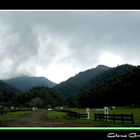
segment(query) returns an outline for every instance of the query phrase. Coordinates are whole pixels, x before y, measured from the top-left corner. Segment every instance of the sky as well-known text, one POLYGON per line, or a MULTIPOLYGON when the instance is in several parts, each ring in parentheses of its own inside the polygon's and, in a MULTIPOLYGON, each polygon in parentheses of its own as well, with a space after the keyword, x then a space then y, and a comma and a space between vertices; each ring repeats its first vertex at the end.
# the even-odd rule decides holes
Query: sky
POLYGON ((54 82, 59 83, 66 80, 71 77, 82 71, 95 67, 100 64, 106 65, 112 67, 126 63, 134 65, 140 65, 140 11, 97 11, 93 10, 89 11, 63 11, 57 10, 59 11, 0 11, 0 79, 7 79, 12 78, 23 75, 34 76, 43 76, 54 82))

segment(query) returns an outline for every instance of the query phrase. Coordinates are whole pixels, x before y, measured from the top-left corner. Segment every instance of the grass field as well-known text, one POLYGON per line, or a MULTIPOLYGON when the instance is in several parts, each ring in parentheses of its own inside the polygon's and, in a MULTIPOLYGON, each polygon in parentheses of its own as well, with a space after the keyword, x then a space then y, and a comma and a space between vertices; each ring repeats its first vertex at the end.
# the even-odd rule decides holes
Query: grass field
POLYGON ((16 112, 11 112, 5 113, 1 115, 0 116, 0 125, 5 124, 8 122, 9 122, 22 117, 27 115, 28 113, 29 115, 29 111, 20 111, 16 112))
MULTIPOLYGON (((44 127, 44 126, 48 127, 52 126, 62 127, 66 126, 67 127, 107 127, 140 127, 140 108, 130 108, 120 107, 122 108, 117 108, 113 110, 109 110, 109 114, 129 114, 133 113, 134 117, 134 124, 133 124, 130 122, 125 121, 122 125, 122 122, 120 121, 116 121, 115 123, 112 121, 107 122, 103 120, 99 120, 95 121, 94 118, 94 114, 93 112, 99 113, 103 113, 103 110, 99 109, 90 109, 90 119, 88 120, 85 118, 72 118, 68 116, 67 117, 67 113, 54 110, 49 111, 46 109, 40 109, 36 112, 30 111, 26 111, 10 112, 0 115, 0 126, 33 126, 44 127)), ((68 108, 69 110, 74 111, 81 113, 86 113, 86 110, 81 108, 68 108)))
MULTIPOLYGON (((71 126, 85 126, 102 127, 135 127, 140 126, 140 108, 128 108, 122 107, 124 108, 120 107, 122 108, 117 108, 113 110, 109 110, 109 114, 129 114, 133 113, 134 117, 134 124, 132 124, 132 123, 128 121, 124 121, 123 125, 121 121, 116 121, 115 123, 111 120, 108 122, 103 121, 105 120, 100 120, 94 121, 94 115, 93 111, 97 113, 103 113, 103 110, 97 109, 91 109, 90 114, 90 119, 88 120, 85 118, 71 118, 66 115, 67 114, 63 112, 51 111, 48 112, 48 116, 51 118, 62 120, 67 124, 69 124, 71 126)), ((84 109, 74 108, 70 108, 70 110, 75 111, 81 113, 86 113, 86 110, 84 109)))

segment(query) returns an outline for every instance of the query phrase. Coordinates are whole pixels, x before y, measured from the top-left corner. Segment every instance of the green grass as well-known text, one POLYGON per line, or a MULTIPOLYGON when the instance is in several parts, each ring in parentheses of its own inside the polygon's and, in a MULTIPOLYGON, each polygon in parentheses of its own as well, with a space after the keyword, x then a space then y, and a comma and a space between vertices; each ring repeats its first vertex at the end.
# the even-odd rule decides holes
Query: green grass
POLYGON ((134 126, 140 126, 140 108, 118 108, 115 110, 110 110, 109 113, 112 114, 129 114, 133 113, 134 119, 134 124, 135 122, 134 126))
MULTIPOLYGON (((131 122, 127 121, 124 121, 123 125, 121 121, 116 121, 115 123, 111 120, 108 122, 103 121, 105 120, 100 120, 94 121, 94 115, 93 111, 95 111, 97 113, 103 113, 103 110, 98 110, 94 109, 90 111, 90 119, 88 120, 85 118, 72 118, 68 117, 66 113, 62 112, 52 111, 48 112, 49 118, 57 119, 62 120, 67 124, 71 126, 87 126, 104 127, 131 127, 140 126, 140 108, 130 108, 120 107, 122 108, 117 108, 113 110, 109 110, 109 114, 129 114, 133 113, 134 117, 134 124, 135 122, 134 126, 131 122)), ((75 111, 81 113, 86 113, 85 107, 84 109, 80 108, 82 109, 76 108, 69 108, 70 110, 75 111)))
POLYGON ((19 111, 17 112, 11 112, 5 113, 1 115, 0 116, 0 122, 9 121, 14 120, 18 118, 22 117, 28 114, 30 112, 28 111, 19 111))
MULTIPOLYGON (((44 108, 37 110, 41 112, 45 112, 47 113, 47 117, 51 119, 57 120, 63 122, 69 127, 73 126, 82 127, 135 127, 139 126, 140 128, 140 108, 133 108, 121 107, 113 110, 109 110, 109 114, 129 114, 133 113, 134 117, 134 125, 131 124, 131 122, 125 121, 122 125, 122 122, 120 121, 116 121, 114 124, 114 122, 110 120, 109 122, 105 122, 104 120, 99 120, 95 121, 94 118, 94 114, 93 112, 99 113, 103 113, 103 110, 91 109, 90 110, 90 119, 88 120, 85 118, 72 118, 66 115, 68 114, 64 112, 54 111, 56 110, 49 111, 46 109, 42 109, 44 108)), ((20 111, 16 112, 11 112, 5 113, 2 115, 0 115, 0 124, 4 122, 6 122, 18 119, 19 118, 25 116, 30 113, 32 112, 30 111, 20 111)), ((71 111, 75 111, 81 113, 86 113, 86 112, 85 108, 67 108, 71 110, 71 111)))
POLYGON ((54 111, 48 111, 48 118, 57 119, 62 120, 66 117, 66 113, 62 112, 54 111))
POLYGON ((49 111, 48 113, 48 117, 54 119, 56 119, 62 121, 68 126, 74 126, 79 125, 77 126, 82 125, 84 124, 85 125, 91 125, 91 120, 87 120, 82 118, 83 119, 72 118, 68 117, 66 113, 62 112, 54 111, 49 111))

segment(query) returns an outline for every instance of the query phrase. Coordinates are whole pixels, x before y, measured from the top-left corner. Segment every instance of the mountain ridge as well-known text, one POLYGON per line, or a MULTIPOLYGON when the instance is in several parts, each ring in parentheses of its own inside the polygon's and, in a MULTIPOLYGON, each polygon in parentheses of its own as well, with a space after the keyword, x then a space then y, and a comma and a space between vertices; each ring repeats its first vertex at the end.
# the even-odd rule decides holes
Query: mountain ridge
MULTIPOLYGON (((12 86, 7 84, 2 81, 0 81, 0 99, 4 105, 4 103, 9 104, 11 101, 16 104, 17 103, 25 105, 28 105, 29 102, 38 99, 38 102, 40 99, 40 103, 43 101, 42 107, 50 104, 54 106, 57 105, 67 105, 70 107, 93 107, 116 106, 140 106, 140 98, 139 94, 140 88, 139 84, 140 82, 140 66, 135 66, 127 64, 123 64, 113 68, 102 65, 98 65, 97 67, 80 72, 74 76, 65 81, 50 88, 47 86, 33 87, 28 91, 24 92, 24 94, 19 94, 20 99, 18 96, 17 96, 19 92, 12 86), (54 104, 51 103, 54 102, 54 104)), ((19 80, 26 78, 26 84, 28 84, 27 79, 30 79, 30 77, 23 76, 25 77, 20 77, 19 80)), ((25 81, 20 82, 18 81, 18 82, 22 84, 25 83, 25 81)), ((39 79, 44 79, 44 77, 39 77, 39 79)), ((17 78, 16 81, 17 82, 17 78)))
POLYGON ((92 79, 84 88, 83 91, 79 92, 79 104, 83 107, 87 106, 87 105, 91 107, 92 106, 100 107, 113 105, 118 106, 133 106, 131 105, 139 106, 140 104, 139 100, 140 100, 139 96, 140 86, 139 88, 140 78, 140 66, 135 66, 127 64, 123 64, 125 65, 121 65, 104 72, 97 76, 96 79, 92 79))
POLYGON ((0 106, 3 105, 11 105, 16 102, 17 102, 17 100, 18 96, 23 94, 23 92, 18 89, 17 89, 11 85, 10 85, 6 83, 1 80, 0 81, 0 106))
POLYGON ((40 77, 30 76, 22 75, 24 76, 21 76, 5 80, 3 80, 4 82, 9 84, 23 91, 25 91, 31 89, 33 87, 38 86, 42 86, 42 85, 50 87, 50 88, 56 85, 57 84, 44 77, 40 77))
POLYGON ((70 95, 75 93, 85 86, 88 81, 95 77, 102 72, 110 69, 110 67, 103 65, 98 65, 97 67, 89 69, 85 71, 80 72, 74 76, 69 78, 68 80, 64 81, 57 85, 53 87, 54 92, 59 93, 61 93, 58 95, 62 96, 61 95, 63 96, 61 97, 62 99, 64 95, 65 97, 63 98, 69 98, 69 94, 70 95))

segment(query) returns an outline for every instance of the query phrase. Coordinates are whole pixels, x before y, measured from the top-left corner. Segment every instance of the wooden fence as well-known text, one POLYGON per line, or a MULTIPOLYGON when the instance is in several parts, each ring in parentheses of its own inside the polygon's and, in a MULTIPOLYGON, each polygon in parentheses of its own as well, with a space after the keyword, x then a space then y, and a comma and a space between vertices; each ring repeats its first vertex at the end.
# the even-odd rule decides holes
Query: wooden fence
POLYGON ((69 111, 71 112, 67 112, 67 114, 69 117, 80 118, 87 118, 88 116, 88 114, 83 114, 76 112, 69 111))
POLYGON ((94 113, 94 120, 100 119, 98 120, 104 119, 105 121, 112 120, 115 122, 116 120, 120 120, 123 124, 124 122, 125 121, 131 121, 133 125, 134 123, 134 118, 132 113, 130 114, 98 114, 94 113))
POLYGON ((62 112, 68 113, 67 114, 67 116, 74 118, 87 118, 88 116, 88 114, 83 114, 73 111, 72 111, 68 109, 55 109, 55 111, 62 112))

